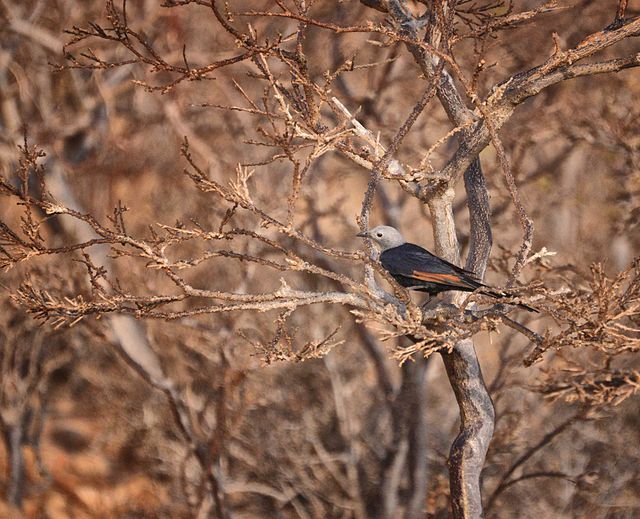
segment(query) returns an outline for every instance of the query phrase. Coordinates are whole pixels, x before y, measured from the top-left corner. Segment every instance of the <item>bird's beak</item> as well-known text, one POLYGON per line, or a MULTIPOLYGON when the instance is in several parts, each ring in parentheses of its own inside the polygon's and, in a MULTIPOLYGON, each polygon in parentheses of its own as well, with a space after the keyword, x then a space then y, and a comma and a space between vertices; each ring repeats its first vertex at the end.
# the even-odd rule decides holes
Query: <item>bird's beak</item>
POLYGON ((365 238, 369 237, 369 233, 367 231, 363 231, 356 234, 357 237, 365 238))

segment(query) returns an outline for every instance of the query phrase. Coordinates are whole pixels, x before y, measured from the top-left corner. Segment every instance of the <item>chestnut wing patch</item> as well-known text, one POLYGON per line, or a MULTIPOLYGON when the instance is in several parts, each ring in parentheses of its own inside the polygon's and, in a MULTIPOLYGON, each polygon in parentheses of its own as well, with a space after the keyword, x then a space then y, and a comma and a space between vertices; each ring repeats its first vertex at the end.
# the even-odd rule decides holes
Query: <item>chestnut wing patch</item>
POLYGON ((459 276, 453 274, 433 273, 413 270, 411 277, 422 281, 436 283, 446 285, 457 285, 459 284, 466 285, 465 281, 459 276))

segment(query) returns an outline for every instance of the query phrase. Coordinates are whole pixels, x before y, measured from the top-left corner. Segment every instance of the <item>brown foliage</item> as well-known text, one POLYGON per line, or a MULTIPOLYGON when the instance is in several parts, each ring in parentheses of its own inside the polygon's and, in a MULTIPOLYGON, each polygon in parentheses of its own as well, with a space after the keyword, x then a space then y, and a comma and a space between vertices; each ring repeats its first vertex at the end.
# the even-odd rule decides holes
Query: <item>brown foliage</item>
POLYGON ((0 424, 5 442, 0 455, 7 515, 19 509, 28 516, 269 517, 375 517, 476 516, 484 510, 493 516, 606 516, 612 506, 637 514, 637 451, 640 326, 639 210, 638 79, 640 21, 631 3, 474 1, 240 2, 166 0, 163 5, 95 0, 78 11, 75 1, 32 1, 17 5, 1 1, 0 122, 5 130, 0 145, 0 266, 2 270, 0 424), (499 304, 477 293, 423 301, 401 288, 379 265, 369 243, 360 251, 353 235, 374 221, 399 226, 410 239, 461 265, 460 250, 467 253, 466 267, 508 294, 499 304), (440 352, 461 411, 456 410, 434 352, 440 352), (539 317, 516 311, 518 302, 540 309, 539 317), (489 384, 484 382, 472 340, 477 344, 489 384), (461 431, 447 454, 459 418, 461 431))

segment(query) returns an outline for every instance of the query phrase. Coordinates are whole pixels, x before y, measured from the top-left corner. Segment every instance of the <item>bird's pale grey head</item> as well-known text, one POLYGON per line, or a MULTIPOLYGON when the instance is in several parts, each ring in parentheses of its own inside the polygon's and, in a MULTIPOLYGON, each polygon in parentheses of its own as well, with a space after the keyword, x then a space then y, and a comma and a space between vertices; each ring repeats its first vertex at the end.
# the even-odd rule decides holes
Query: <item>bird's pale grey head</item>
POLYGON ((358 233, 357 236, 362 237, 368 237, 378 245, 381 251, 396 247, 406 243, 406 241, 398 230, 392 227, 381 225, 369 230, 370 231, 358 233))

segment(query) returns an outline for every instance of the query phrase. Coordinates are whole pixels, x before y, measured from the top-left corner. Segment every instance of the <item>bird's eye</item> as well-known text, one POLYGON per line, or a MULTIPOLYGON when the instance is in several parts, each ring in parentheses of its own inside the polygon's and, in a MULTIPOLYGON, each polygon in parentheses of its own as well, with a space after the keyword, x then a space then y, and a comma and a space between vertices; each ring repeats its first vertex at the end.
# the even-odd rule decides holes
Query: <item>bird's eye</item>
POLYGON ((381 234, 380 232, 375 235, 380 238, 382 237, 382 232, 381 234))

